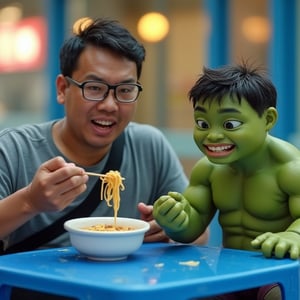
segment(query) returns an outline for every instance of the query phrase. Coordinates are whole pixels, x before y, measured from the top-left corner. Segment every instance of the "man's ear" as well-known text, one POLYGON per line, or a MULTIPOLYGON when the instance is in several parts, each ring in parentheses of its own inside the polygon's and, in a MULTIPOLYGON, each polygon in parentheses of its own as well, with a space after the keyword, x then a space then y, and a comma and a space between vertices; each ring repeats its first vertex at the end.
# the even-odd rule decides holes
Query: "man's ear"
POLYGON ((267 131, 271 130, 276 123, 278 118, 278 114, 276 108, 272 107, 269 107, 264 113, 266 121, 266 131, 267 131))
POLYGON ((57 98, 57 102, 60 104, 64 104, 65 100, 65 93, 66 89, 68 86, 68 84, 65 78, 62 74, 59 74, 56 79, 56 84, 57 98))

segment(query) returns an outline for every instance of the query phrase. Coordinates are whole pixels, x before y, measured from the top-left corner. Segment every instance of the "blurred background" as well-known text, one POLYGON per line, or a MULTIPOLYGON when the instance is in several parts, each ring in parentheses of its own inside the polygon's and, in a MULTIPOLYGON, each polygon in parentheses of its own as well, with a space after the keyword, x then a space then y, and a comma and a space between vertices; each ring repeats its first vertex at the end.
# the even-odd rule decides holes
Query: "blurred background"
POLYGON ((163 130, 178 154, 188 175, 194 163, 202 156, 192 140, 193 120, 193 112, 187 96, 188 92, 202 71, 203 66, 214 67, 246 59, 266 69, 269 73, 278 91, 279 120, 273 134, 300 145, 298 117, 299 113, 298 62, 299 25, 297 21, 299 12, 299 1, 295 0, 132 0, 28 0, 10 1, 0 0, 0 129, 25 123, 39 122, 63 116, 63 108, 56 104, 55 79, 59 71, 58 53, 63 40, 71 34, 73 25, 78 19, 85 17, 106 17, 118 20, 130 30, 144 45, 147 52, 141 80, 144 89, 140 96, 136 121, 153 124, 163 130))

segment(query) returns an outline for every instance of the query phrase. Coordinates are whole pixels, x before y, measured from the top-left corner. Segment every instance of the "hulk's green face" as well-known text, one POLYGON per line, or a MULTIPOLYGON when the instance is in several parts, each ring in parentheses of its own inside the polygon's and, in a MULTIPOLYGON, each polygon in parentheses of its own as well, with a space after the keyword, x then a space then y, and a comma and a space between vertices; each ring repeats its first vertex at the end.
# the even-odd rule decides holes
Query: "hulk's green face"
POLYGON ((203 154, 206 155, 211 162, 219 164, 226 164, 235 163, 250 156, 264 146, 264 142, 268 131, 274 124, 276 120, 276 116, 271 114, 277 111, 273 108, 267 109, 261 117, 257 113, 248 103, 244 98, 240 104, 237 99, 226 96, 220 102, 217 100, 198 101, 194 109, 194 118, 195 122, 194 133, 194 138, 195 142, 203 154))

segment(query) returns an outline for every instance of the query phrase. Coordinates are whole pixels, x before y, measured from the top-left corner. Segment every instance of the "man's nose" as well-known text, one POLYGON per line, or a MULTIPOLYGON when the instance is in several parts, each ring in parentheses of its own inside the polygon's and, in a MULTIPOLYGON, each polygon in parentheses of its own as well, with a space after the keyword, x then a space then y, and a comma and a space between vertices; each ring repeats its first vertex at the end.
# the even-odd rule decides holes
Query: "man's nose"
POLYGON ((117 106, 117 101, 115 97, 115 94, 113 89, 109 89, 104 99, 98 102, 98 104, 103 110, 103 107, 105 107, 110 110, 114 110, 117 106))

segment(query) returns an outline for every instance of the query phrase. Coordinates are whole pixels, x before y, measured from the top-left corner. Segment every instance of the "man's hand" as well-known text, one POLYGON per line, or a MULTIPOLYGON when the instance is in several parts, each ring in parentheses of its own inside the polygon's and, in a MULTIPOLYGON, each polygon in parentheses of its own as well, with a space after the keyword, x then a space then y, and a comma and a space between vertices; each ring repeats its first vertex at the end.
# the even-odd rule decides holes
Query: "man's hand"
POLYGON ((27 188, 25 200, 29 210, 34 211, 37 213, 47 211, 61 211, 67 206, 80 194, 86 189, 86 182, 88 181, 88 177, 85 173, 83 169, 76 166, 72 163, 66 163, 62 157, 56 157, 42 164, 36 173, 31 183, 27 188))
POLYGON ((189 205, 187 201, 180 193, 174 192, 169 192, 168 195, 161 196, 154 204, 153 215, 157 222, 165 229, 170 232, 175 232, 183 230, 187 228, 188 224, 188 220, 189 220, 187 212, 185 210, 189 209, 189 205))
POLYGON ((152 215, 153 210, 153 206, 151 205, 146 205, 142 202, 138 204, 138 209, 141 214, 141 219, 145 221, 149 222, 150 228, 146 233, 144 238, 144 242, 170 242, 170 240, 163 230, 157 223, 153 218, 153 213, 152 215))
POLYGON ((300 254, 300 236, 298 233, 286 231, 287 232, 272 233, 268 232, 260 235, 250 243, 256 249, 261 249, 261 250, 265 257, 269 257, 274 256, 278 258, 282 258, 288 255, 292 259, 298 259, 300 254))

